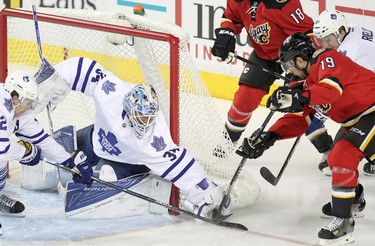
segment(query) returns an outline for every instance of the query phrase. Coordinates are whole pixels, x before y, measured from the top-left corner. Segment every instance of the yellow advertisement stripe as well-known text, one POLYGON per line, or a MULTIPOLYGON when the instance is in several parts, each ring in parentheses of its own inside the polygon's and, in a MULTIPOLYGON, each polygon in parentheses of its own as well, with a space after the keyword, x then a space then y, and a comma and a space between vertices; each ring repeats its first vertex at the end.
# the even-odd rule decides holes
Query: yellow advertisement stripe
POLYGON ((13 8, 20 8, 21 6, 21 0, 10 0, 10 7, 13 8))
MULTIPOLYGON (((208 89, 212 97, 229 100, 233 100, 234 95, 238 88, 238 77, 229 76, 202 71, 199 72, 208 89)), ((91 58, 102 64, 104 60, 110 60, 111 67, 105 69, 115 71, 119 71, 125 67, 131 67, 134 74, 142 74, 141 68, 137 65, 138 61, 131 59, 127 59, 94 52, 74 49, 69 49, 67 52, 69 53, 69 57, 82 56, 91 58)), ((35 42, 12 39, 8 39, 9 56, 23 57, 23 61, 27 60, 27 64, 33 66, 38 67, 40 62, 38 53, 35 42), (24 52, 24 47, 30 47, 26 55, 24 52)), ((44 53, 47 60, 54 61, 55 64, 64 60, 65 51, 63 47, 59 47, 55 45, 43 44, 42 47, 44 53)), ((160 65, 159 69, 161 70, 163 75, 169 74, 169 67, 165 65, 160 65)), ((135 83, 137 82, 141 82, 139 77, 131 80, 133 78, 126 78, 127 81, 135 83)), ((268 98, 268 95, 262 98, 260 105, 265 106, 268 98)), ((273 85, 270 90, 271 93, 279 86, 277 85, 273 85)), ((20 60, 10 57, 10 60, 15 61, 20 60)), ((119 74, 118 76, 122 79, 126 79, 119 74)), ((162 78, 168 82, 169 78, 162 78)))
MULTIPOLYGON (((200 74, 202 78, 209 90, 212 96, 212 97, 230 100, 233 100, 235 92, 237 91, 238 87, 238 81, 239 77, 229 76, 201 71, 200 70, 200 74)), ((264 96, 260 104, 260 105, 265 106, 268 98, 277 87, 278 89, 279 85, 277 84, 273 84, 270 89, 270 93, 268 95, 264 96)))

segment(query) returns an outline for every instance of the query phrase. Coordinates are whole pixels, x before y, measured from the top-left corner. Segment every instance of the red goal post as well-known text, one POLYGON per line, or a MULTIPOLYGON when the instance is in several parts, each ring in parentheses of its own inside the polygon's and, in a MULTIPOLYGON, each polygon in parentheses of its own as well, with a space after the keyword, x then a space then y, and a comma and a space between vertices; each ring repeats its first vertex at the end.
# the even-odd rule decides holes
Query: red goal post
MULTIPOLYGON (((191 58, 188 47, 189 35, 184 29, 175 25, 133 14, 120 14, 87 10, 45 9, 39 8, 37 14, 41 39, 43 54, 52 65, 70 57, 81 56, 96 60, 106 68, 125 81, 136 83, 149 82, 154 86, 159 96, 162 111, 169 120, 172 137, 175 142, 187 148, 204 167, 210 176, 219 184, 228 185, 240 161, 240 157, 234 154, 232 143, 228 139, 224 127, 225 115, 221 115, 191 58), (217 158, 217 145, 230 154, 224 158, 217 158)), ((3 9, 0 13, 0 26, 1 30, 0 45, 1 54, 0 63, 0 81, 4 81, 8 71, 23 68, 35 73, 39 67, 39 59, 31 11, 18 9, 3 9)), ((52 113, 53 124, 56 129, 72 123, 79 129, 93 122, 94 108, 91 100, 80 93, 70 93, 69 97, 52 113)), ((252 204, 259 198, 260 187, 247 170, 243 169, 231 194, 234 207, 244 207, 252 204)), ((176 206, 178 199, 178 192, 174 191, 170 203, 176 206)), ((48 123, 43 123, 46 116, 42 113, 36 117, 48 130, 48 123)))

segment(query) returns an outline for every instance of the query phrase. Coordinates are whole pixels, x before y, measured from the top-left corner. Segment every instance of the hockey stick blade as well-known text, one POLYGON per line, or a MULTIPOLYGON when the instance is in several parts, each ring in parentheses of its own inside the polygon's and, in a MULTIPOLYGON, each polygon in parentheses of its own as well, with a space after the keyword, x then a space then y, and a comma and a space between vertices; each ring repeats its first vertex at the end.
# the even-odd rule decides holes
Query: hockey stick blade
MULTIPOLYGON (((133 191, 114 184, 100 179, 93 176, 90 176, 92 180, 107 186, 116 190, 118 190, 138 198, 149 202, 155 204, 159 205, 166 208, 177 212, 182 213, 200 220, 216 225, 229 228, 237 229, 247 231, 248 229, 244 225, 237 223, 222 221, 218 221, 201 216, 189 211, 161 201, 155 199, 133 191)), ((45 162, 62 169, 69 172, 73 174, 79 174, 78 170, 72 169, 66 167, 50 161, 46 159, 44 159, 45 162)))
POLYGON ((288 154, 288 155, 281 168, 281 169, 276 177, 271 172, 268 168, 264 167, 261 168, 260 171, 262 177, 270 183, 275 186, 276 186, 280 179, 283 173, 288 165, 291 158, 294 152, 296 147, 300 140, 301 136, 300 136, 298 137, 297 137, 291 149, 288 154))
POLYGON ((278 178, 273 175, 269 169, 265 167, 263 167, 260 169, 260 173, 263 178, 271 184, 275 186, 276 186, 279 180, 278 178))

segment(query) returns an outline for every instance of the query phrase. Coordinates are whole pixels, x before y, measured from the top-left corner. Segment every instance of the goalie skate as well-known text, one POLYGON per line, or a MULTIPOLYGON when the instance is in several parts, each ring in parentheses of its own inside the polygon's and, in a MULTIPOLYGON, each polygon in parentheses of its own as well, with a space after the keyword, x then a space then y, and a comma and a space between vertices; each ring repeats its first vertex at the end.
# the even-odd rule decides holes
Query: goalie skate
POLYGON ((355 241, 354 240, 352 233, 354 230, 355 223, 352 217, 350 218, 341 218, 335 217, 331 223, 327 226, 323 227, 320 231, 318 235, 320 239, 319 244, 320 245, 340 245, 347 244, 355 241))
POLYGON ((0 211, 1 215, 7 216, 18 217, 24 217, 25 215, 23 212, 25 208, 23 204, 20 202, 16 200, 15 200, 8 196, 3 194, 3 195, 0 196, 0 211))

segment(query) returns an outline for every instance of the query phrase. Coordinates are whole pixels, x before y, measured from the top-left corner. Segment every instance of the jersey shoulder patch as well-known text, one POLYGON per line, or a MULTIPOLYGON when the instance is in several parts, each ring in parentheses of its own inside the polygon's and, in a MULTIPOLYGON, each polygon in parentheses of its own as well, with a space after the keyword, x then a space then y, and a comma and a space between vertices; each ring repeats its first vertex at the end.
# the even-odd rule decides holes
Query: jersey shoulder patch
POLYGON ((317 50, 313 53, 313 54, 311 58, 311 64, 315 64, 317 61, 318 56, 328 50, 324 48, 322 48, 317 50))
POLYGON ((316 58, 318 56, 326 50, 325 48, 322 48, 317 50, 313 53, 312 58, 316 58))
POLYGON ((292 0, 262 0, 263 4, 265 5, 266 9, 279 9, 279 10, 283 8, 286 4, 292 0))

